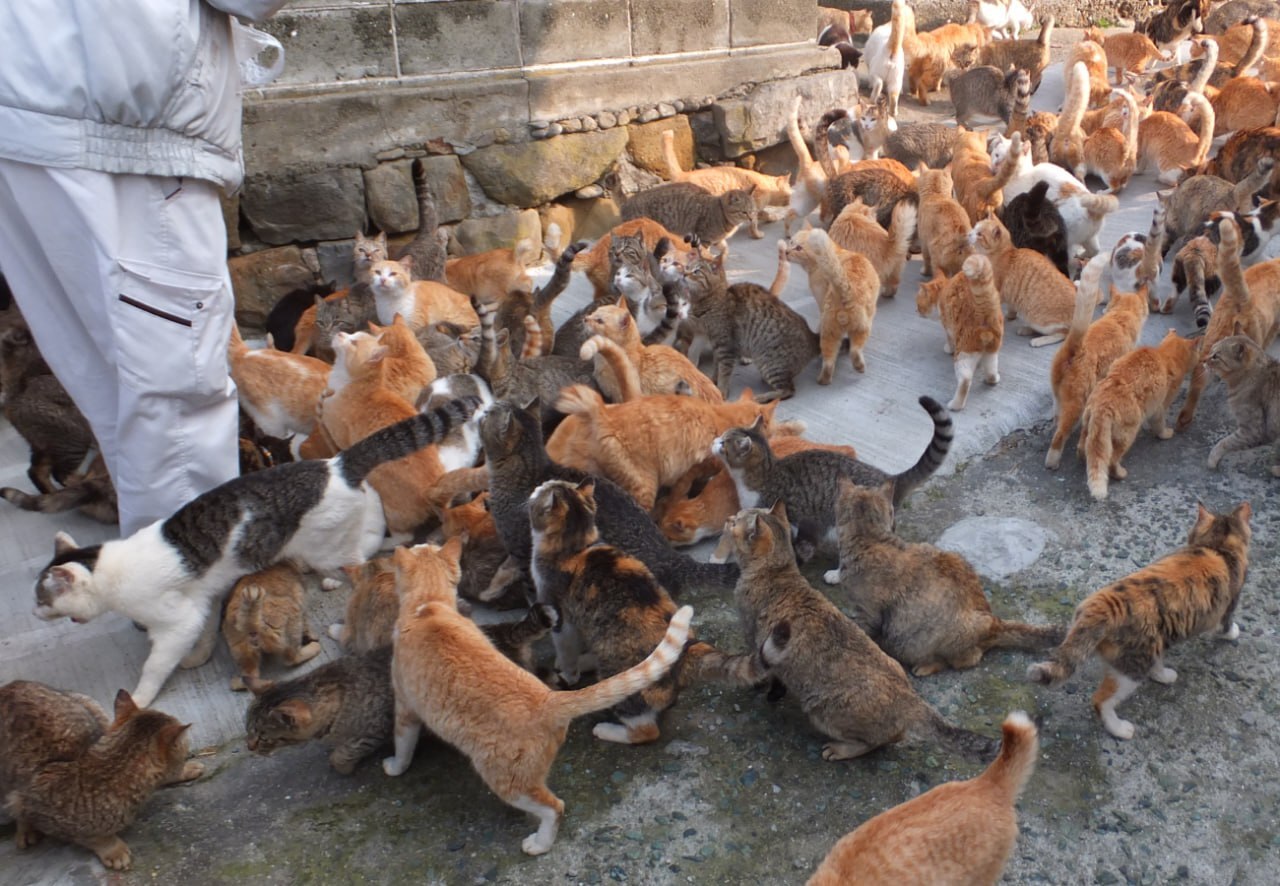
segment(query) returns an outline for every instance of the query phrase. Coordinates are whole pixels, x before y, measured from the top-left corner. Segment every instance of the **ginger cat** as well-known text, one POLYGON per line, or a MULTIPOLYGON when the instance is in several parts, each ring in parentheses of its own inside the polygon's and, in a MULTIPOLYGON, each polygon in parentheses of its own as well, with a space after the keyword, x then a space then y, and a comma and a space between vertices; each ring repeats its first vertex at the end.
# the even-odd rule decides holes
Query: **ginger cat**
MULTIPOLYGON (((620 298, 617 303, 598 307, 583 319, 592 336, 600 336, 620 346, 639 373, 640 389, 643 394, 673 393, 680 382, 685 382, 694 397, 711 402, 723 402, 723 397, 716 385, 680 352, 666 345, 643 345, 636 322, 627 305, 625 298, 620 298)), ((596 376, 603 392, 613 400, 623 399, 614 373, 598 345, 589 340, 578 355, 584 360, 596 358, 596 376)))
POLYGON ((786 241, 779 241, 779 253, 806 270, 810 290, 820 310, 819 333, 822 367, 817 380, 820 385, 830 384, 834 376, 836 360, 843 342, 847 338, 850 344, 850 362, 856 372, 865 372, 864 348, 870 333, 879 291, 879 276, 870 259, 860 253, 843 249, 822 229, 804 229, 786 241))
POLYGON ((1111 89, 1107 73, 1108 67, 1107 57, 1103 47, 1089 38, 1073 44, 1064 70, 1072 70, 1076 64, 1083 63, 1087 69, 1089 82, 1088 95, 1088 106, 1096 108, 1105 104, 1110 97, 1111 89))
POLYGON ((880 281, 879 297, 891 298, 896 295, 903 270, 909 255, 910 244, 917 230, 918 208, 913 202, 901 201, 894 207, 891 222, 887 232, 876 220, 875 210, 864 205, 860 199, 856 199, 843 209, 827 230, 832 242, 844 250, 861 254, 870 260, 880 281))
POLYGON ((1199 114, 1198 134, 1178 116, 1168 112, 1156 111, 1143 118, 1138 129, 1138 153, 1137 172, 1155 168, 1160 184, 1175 185, 1187 174, 1193 174, 1201 168, 1207 159, 1214 133, 1215 117, 1213 108, 1203 96, 1189 92, 1182 100, 1179 112, 1199 114))
POLYGON ((243 340, 237 326, 233 323, 227 351, 228 371, 238 387, 240 405, 262 432, 270 436, 281 438, 310 435, 316 428, 316 405, 326 387, 330 366, 316 358, 276 350, 272 348, 252 349, 243 340))
POLYGON ((1029 342, 1034 348, 1054 344, 1064 339, 1074 312, 1075 288, 1069 279, 1062 275, 1048 258, 1033 250, 1013 247, 1007 228, 992 214, 976 224, 968 237, 976 253, 987 256, 991 263, 996 285, 1007 308, 1006 319, 1013 320, 1020 316, 1026 325, 1018 330, 1019 335, 1038 335, 1029 342))
POLYGON ((246 688, 246 678, 259 678, 262 655, 280 655, 289 666, 297 666, 310 660, 321 652, 320 644, 311 632, 305 613, 304 600, 305 589, 298 571, 290 564, 280 563, 239 579, 229 596, 222 624, 222 632, 239 672, 231 680, 231 690, 241 691, 246 688))
MULTIPOLYGON (((616 268, 612 266, 610 250, 614 236, 630 236, 638 233, 642 236, 644 248, 650 255, 664 237, 674 246, 683 243, 683 236, 672 232, 659 223, 649 218, 639 218, 616 225, 609 233, 600 237, 589 249, 580 252, 573 258, 572 269, 583 272, 594 288, 593 300, 597 301, 609 297, 616 268)), ((677 259, 681 251, 676 246, 677 259)))
POLYGON ((674 147, 674 131, 666 130, 661 133, 662 155, 666 168, 668 180, 674 182, 688 182, 699 186, 710 193, 719 195, 734 190, 746 190, 751 192, 757 211, 750 220, 750 236, 758 240, 764 236, 758 225, 758 213, 768 206, 789 206, 791 201, 792 191, 788 175, 771 176, 748 169, 732 166, 717 166, 687 171, 681 169, 674 147))
POLYGON ((1174 430, 1166 426, 1166 415, 1180 389, 1183 380, 1198 362, 1197 340, 1182 337, 1171 329, 1158 346, 1138 348, 1116 359, 1107 374, 1094 388, 1085 405, 1078 449, 1085 457, 1089 491, 1096 501, 1107 499, 1109 477, 1123 479, 1128 473, 1120 463, 1135 441, 1143 424, 1147 422, 1156 438, 1166 440, 1173 436, 1174 430))
POLYGON ((567 427, 562 423, 547 441, 547 452, 553 461, 565 466, 608 477, 632 495, 644 510, 652 511, 660 488, 676 482, 694 465, 708 457, 711 444, 723 431, 763 418, 769 428, 778 402, 760 405, 746 392, 735 402, 711 403, 687 396, 659 395, 607 406, 598 392, 579 384, 563 390, 555 408, 566 414, 582 416, 583 423, 567 427))
POLYGON ((1073 171, 1082 182, 1088 174, 1093 174, 1103 179, 1107 186, 1101 193, 1117 193, 1127 185, 1137 166, 1139 127, 1139 109, 1132 95, 1126 91, 1121 91, 1118 96, 1122 104, 1119 112, 1121 127, 1103 126, 1096 129, 1084 140, 1081 164, 1073 171))
POLYGON ((456 324, 464 329, 472 329, 479 326, 479 319, 467 295, 438 282, 425 280, 412 281, 411 274, 413 263, 412 257, 407 256, 396 261, 388 260, 375 263, 372 268, 370 287, 375 299, 378 323, 389 326, 397 313, 401 314, 414 332, 444 323, 456 324))
POLYGON ((385 774, 398 777, 407 770, 423 726, 464 753, 485 783, 503 801, 538 818, 538 830, 523 841, 522 850, 531 855, 545 854, 554 843, 565 806, 546 786, 547 777, 573 718, 614 706, 662 678, 678 660, 687 640, 692 609, 686 606, 674 613, 661 644, 640 664, 589 687, 571 692, 556 692, 500 653, 473 622, 458 612, 454 587, 458 579, 460 543, 453 539, 442 547, 399 548, 396 552, 397 590, 401 601, 391 679, 395 696, 395 755, 383 761, 385 774))
POLYGON ((908 81, 914 94, 923 106, 929 106, 928 94, 939 87, 946 72, 955 66, 953 60, 958 51, 965 48, 979 49, 991 40, 990 29, 979 23, 963 24, 947 23, 931 31, 917 33, 913 42, 911 56, 908 62, 908 81))
POLYGON ((797 163, 796 182, 792 189, 789 209, 785 221, 785 232, 789 236, 793 219, 804 219, 817 209, 825 193, 828 180, 822 163, 814 158, 802 133, 799 116, 803 100, 802 94, 796 94, 787 126, 788 140, 795 154, 797 163))
POLYGON ((957 201, 964 207, 971 224, 976 224, 990 212, 996 210, 1005 202, 1002 189, 1010 180, 1017 167, 1017 162, 1024 149, 1020 132, 1012 135, 1007 158, 993 173, 991 157, 987 150, 985 139, 981 133, 957 129, 953 159, 950 166, 957 201))
POLYGON ((962 273, 948 279, 944 274, 921 284, 917 294, 917 312, 926 318, 937 307, 946 338, 943 351, 952 355, 958 389, 948 407, 951 411, 961 411, 965 406, 975 372, 981 367, 987 385, 999 384, 998 354, 1003 338, 1004 322, 999 293, 995 286, 991 263, 984 255, 971 255, 963 262, 962 273))
POLYGON ((947 169, 922 169, 918 171, 919 212, 918 233, 922 256, 924 276, 931 277, 936 269, 946 276, 959 274, 961 266, 971 251, 967 239, 971 225, 965 208, 952 197, 954 186, 951 172, 947 169))
POLYGON ((452 289, 479 301, 500 302, 513 292, 532 295, 533 285, 526 268, 541 256, 541 247, 530 238, 519 240, 512 248, 494 249, 471 255, 446 260, 444 268, 446 284, 452 289))
POLYGON ((339 643, 345 653, 352 654, 368 653, 390 645, 398 604, 395 594, 395 569, 390 557, 380 557, 356 566, 344 566, 343 570, 351 584, 351 593, 348 599, 343 621, 330 624, 328 634, 339 643))
POLYGON ((1214 136, 1221 135, 1238 130, 1259 128, 1272 126, 1280 113, 1280 83, 1268 82, 1252 77, 1235 77, 1227 82, 1210 100, 1215 116, 1214 136))
POLYGON ((391 325, 383 327, 371 323, 369 329, 381 347, 386 349, 383 361, 383 380, 387 388, 411 403, 416 403, 419 397, 437 378, 437 371, 434 363, 402 316, 397 314, 391 325))
POLYGON ((1130 740, 1136 732, 1133 723, 1119 718, 1115 708, 1133 694, 1147 677, 1165 685, 1177 681, 1177 672, 1163 664, 1166 651, 1177 642, 1215 630, 1222 639, 1235 641, 1240 629, 1233 619, 1248 567, 1252 508, 1246 501, 1229 514, 1214 514, 1198 504, 1198 514, 1184 547, 1139 570, 1094 592, 1078 606, 1068 635, 1051 660, 1030 666, 1028 680, 1054 686, 1068 678, 1094 652, 1106 662, 1105 676, 1093 697, 1093 706, 1107 732, 1119 739, 1130 740))
POLYGON ((1114 71, 1114 85, 1123 87, 1126 73, 1141 74, 1145 73, 1148 63, 1155 61, 1169 61, 1173 57, 1169 51, 1159 49, 1147 35, 1133 32, 1126 33, 1104 34, 1100 29, 1092 28, 1085 31, 1085 39, 1101 45, 1105 54, 1106 67, 1114 71))
POLYGON ((969 886, 994 886, 999 882, 1018 835, 1015 804, 1035 766, 1038 752, 1037 729, 1024 712, 1014 711, 1003 721, 1000 753, 982 774, 970 780, 944 783, 869 820, 837 842, 806 886, 900 886, 907 883, 954 883, 969 886))

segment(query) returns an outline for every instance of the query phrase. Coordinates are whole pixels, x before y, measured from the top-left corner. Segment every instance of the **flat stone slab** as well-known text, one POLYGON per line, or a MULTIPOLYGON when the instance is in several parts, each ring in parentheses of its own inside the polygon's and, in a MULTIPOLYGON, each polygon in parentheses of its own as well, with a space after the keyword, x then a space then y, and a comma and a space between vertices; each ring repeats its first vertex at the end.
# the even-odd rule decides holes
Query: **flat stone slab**
POLYGON ((1053 537, 1052 533, 1033 522, 1018 517, 1000 516, 966 518, 949 527, 937 541, 937 547, 962 555, 984 578, 999 580, 1029 567, 1040 557, 1046 545, 1053 537))

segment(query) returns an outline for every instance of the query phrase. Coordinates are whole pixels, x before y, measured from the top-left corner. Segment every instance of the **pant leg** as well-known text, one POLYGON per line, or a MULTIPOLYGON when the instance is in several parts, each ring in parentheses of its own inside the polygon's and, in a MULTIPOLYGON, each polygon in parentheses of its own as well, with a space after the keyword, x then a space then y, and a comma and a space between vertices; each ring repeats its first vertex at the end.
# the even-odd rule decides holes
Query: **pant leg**
POLYGON ((0 160, 0 269, 5 271, 44 355, 93 426, 116 484, 124 535, 168 515, 197 495, 238 474, 238 407, 226 363, 226 344, 235 312, 225 260, 225 232, 216 186, 199 180, 117 175, 74 169, 55 169, 0 160))

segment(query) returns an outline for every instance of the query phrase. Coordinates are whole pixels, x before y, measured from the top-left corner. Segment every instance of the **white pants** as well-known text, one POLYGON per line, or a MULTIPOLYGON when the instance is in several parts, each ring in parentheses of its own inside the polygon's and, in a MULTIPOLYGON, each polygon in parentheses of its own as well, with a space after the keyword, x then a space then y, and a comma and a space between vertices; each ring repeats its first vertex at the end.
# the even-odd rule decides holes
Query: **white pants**
POLYGON ((122 535, 169 515, 188 500, 238 475, 238 411, 235 388, 227 372, 226 348, 235 309, 226 264, 226 235, 216 186, 205 181, 45 167, 0 159, 0 265, 43 356, 92 426, 118 493, 122 535))

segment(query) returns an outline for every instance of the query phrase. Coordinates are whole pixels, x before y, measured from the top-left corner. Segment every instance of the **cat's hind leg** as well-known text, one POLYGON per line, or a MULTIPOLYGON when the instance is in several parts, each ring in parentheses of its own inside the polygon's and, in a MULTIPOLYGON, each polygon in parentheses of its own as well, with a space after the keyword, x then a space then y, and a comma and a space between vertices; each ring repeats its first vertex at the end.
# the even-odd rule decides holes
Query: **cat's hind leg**
POLYGON ((131 853, 127 846, 117 835, 108 836, 90 837, 78 842, 95 853, 101 862, 107 869, 117 871, 127 871, 131 865, 131 853))
POLYGON ((958 412, 962 410, 966 404, 975 371, 981 359, 981 355, 974 353, 962 353, 955 356, 953 363, 957 383, 957 387, 954 397, 948 405, 949 410, 958 412))
POLYGON ((330 766, 341 775, 350 775, 360 761, 385 744, 385 736, 363 736, 346 742, 334 748, 329 757, 330 766))
POLYGON ((1055 470, 1059 467, 1061 456, 1068 438, 1079 421, 1083 412, 1083 401, 1079 398, 1068 396, 1060 399, 1057 425, 1045 460, 1045 468, 1055 470))
MULTIPOLYGON (((148 627, 152 645, 143 667, 139 681, 132 698, 139 708, 150 706, 168 678, 183 659, 184 653, 191 651, 192 658, 199 649, 191 650, 201 636, 201 624, 198 612, 193 612, 178 626, 168 626, 163 630, 157 626, 148 627)), ((217 620, 213 619, 215 639, 217 620)))
POLYGON ((856 740, 843 740, 826 743, 823 748, 822 755, 824 760, 832 762, 856 758, 865 754, 874 749, 870 744, 856 740))
POLYGON ((997 385, 1000 381, 1000 377, 998 369, 998 360, 999 356, 998 352, 991 352, 983 355, 978 366, 982 369, 984 376, 984 383, 991 386, 997 385))
POLYGON ((564 803, 544 786, 538 786, 527 793, 513 797, 503 797, 505 801, 516 808, 531 814, 538 818, 539 824, 537 831, 525 838, 522 844, 522 850, 527 854, 536 856, 546 853, 554 844, 564 811, 564 803))
POLYGON ((822 366, 816 382, 821 385, 829 385, 832 381, 834 376, 836 360, 843 340, 844 334, 833 317, 824 317, 821 322, 820 345, 822 366))
POLYGON ((38 844, 44 835, 27 821, 21 818, 17 818, 16 823, 15 843, 18 849, 21 850, 32 847, 38 844))
POLYGON ((1157 656, 1153 662, 1148 672, 1148 677, 1156 682, 1167 685, 1176 682, 1178 676, 1176 670, 1168 667, 1164 666, 1162 657, 1157 656))
POLYGON ((1093 697, 1093 705, 1107 731, 1116 738, 1127 740, 1133 738, 1135 731, 1134 723, 1121 719, 1115 712, 1116 707, 1132 695, 1140 685, 1139 681, 1127 676, 1113 667, 1108 667, 1103 680, 1093 697))
POLYGON ((185 670, 201 666, 207 662, 212 655, 217 640, 220 624, 221 599, 216 597, 210 602, 208 610, 204 615, 197 641, 194 646, 181 660, 180 664, 185 670))
POLYGON ((626 744, 640 744, 655 741, 661 736, 657 721, 658 713, 652 710, 647 710, 640 714, 631 716, 620 716, 621 723, 599 723, 593 729, 593 735, 602 740, 626 744))

